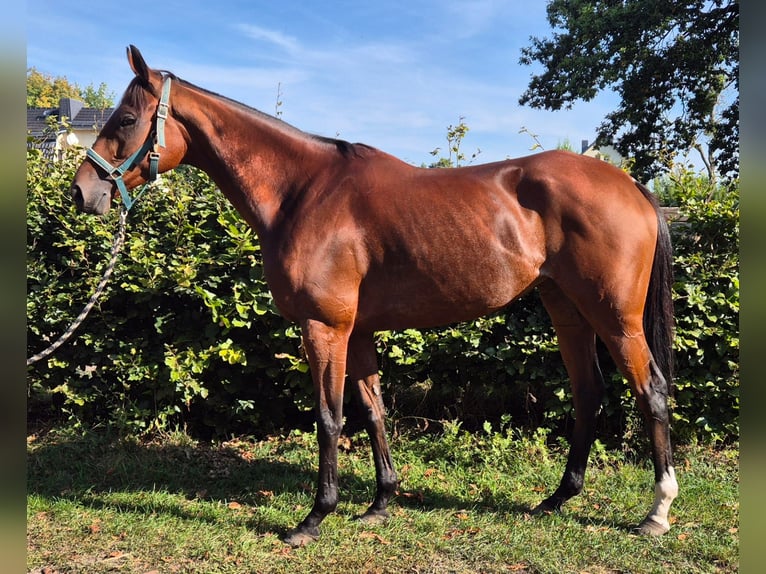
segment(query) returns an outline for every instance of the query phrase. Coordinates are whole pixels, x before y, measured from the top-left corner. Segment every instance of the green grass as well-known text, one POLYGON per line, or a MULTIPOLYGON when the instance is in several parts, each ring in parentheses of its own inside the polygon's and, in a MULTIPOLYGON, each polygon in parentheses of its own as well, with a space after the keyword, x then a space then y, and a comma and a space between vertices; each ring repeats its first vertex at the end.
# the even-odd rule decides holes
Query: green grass
POLYGON ((620 454, 600 449, 593 455, 584 493, 568 503, 562 513, 532 518, 527 511, 558 483, 565 456, 560 445, 547 446, 543 435, 523 438, 508 432, 467 433, 448 423, 443 434, 398 437, 392 445, 401 481, 399 493, 390 506, 391 519, 374 528, 355 521, 372 498, 375 478, 365 436, 343 439, 340 461, 341 504, 323 523, 321 540, 308 547, 294 550, 281 543, 279 536, 303 518, 313 503, 316 451, 313 433, 295 433, 262 441, 240 440, 204 444, 179 433, 150 440, 118 439, 103 434, 54 432, 28 439, 28 571, 36 573, 277 573, 286 572, 356 573, 591 572, 736 572, 738 568, 738 451, 695 447, 680 448, 676 455, 681 493, 674 506, 672 532, 660 538, 637 537, 629 529, 647 513, 653 498, 653 473, 648 462, 632 463, 620 454))

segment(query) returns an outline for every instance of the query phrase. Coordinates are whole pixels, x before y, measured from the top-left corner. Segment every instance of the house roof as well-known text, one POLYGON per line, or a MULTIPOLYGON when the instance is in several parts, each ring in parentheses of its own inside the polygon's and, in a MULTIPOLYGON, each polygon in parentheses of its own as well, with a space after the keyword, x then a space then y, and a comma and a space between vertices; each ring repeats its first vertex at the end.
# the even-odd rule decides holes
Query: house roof
POLYGON ((61 116, 67 117, 71 128, 78 131, 87 130, 99 131, 115 109, 114 108, 98 109, 85 107, 83 102, 70 98, 61 98, 58 108, 27 108, 27 130, 31 135, 39 137, 46 134, 49 130, 47 120, 52 116, 57 118, 61 116))

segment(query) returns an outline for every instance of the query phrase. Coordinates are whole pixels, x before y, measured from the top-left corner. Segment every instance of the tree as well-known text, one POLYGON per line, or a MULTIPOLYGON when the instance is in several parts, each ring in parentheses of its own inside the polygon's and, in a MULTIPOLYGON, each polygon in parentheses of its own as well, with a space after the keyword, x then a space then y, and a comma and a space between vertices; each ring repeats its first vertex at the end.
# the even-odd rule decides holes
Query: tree
POLYGON ((544 65, 542 73, 533 75, 527 89, 520 98, 520 104, 549 110, 568 109, 578 100, 590 101, 602 90, 613 89, 621 99, 618 109, 607 115, 597 130, 597 144, 612 144, 623 156, 635 158, 635 173, 647 180, 663 172, 675 154, 698 150, 713 180, 718 174, 728 178, 737 177, 739 168, 739 35, 739 0, 550 0, 547 9, 548 20, 554 31, 551 39, 531 38, 531 45, 522 49, 521 64, 530 66, 535 62, 544 65))
POLYGON ((27 93, 27 107, 53 108, 58 106, 61 98, 70 97, 80 99, 80 90, 78 86, 69 82, 65 77, 60 77, 54 78, 38 71, 34 68, 27 69, 27 79, 26 83, 27 93))
POLYGON ((88 107, 96 109, 105 109, 114 105, 114 93, 110 93, 105 83, 101 83, 97 89, 91 84, 83 89, 75 83, 71 83, 65 76, 55 77, 40 72, 33 67, 28 69, 26 82, 27 96, 27 107, 52 108, 58 107, 61 98, 73 98, 83 101, 88 107))
POLYGON ((81 91, 81 97, 88 107, 101 110, 114 106, 114 93, 108 92, 106 84, 102 82, 97 89, 91 84, 81 91))

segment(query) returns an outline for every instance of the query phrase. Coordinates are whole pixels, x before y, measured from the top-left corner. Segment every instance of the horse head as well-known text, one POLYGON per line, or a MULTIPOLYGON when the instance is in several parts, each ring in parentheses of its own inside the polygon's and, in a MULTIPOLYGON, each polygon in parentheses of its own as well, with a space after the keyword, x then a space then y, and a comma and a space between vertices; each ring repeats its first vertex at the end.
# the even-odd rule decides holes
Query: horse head
POLYGON ((178 167, 186 151, 186 141, 183 128, 170 114, 171 76, 149 68, 138 49, 131 45, 127 51, 129 64, 135 75, 117 107, 103 127, 91 149, 87 150, 87 156, 76 172, 71 188, 71 194, 78 210, 101 215, 109 211, 112 199, 119 192, 127 210, 134 201, 129 194, 130 190, 155 180, 159 173, 178 167))

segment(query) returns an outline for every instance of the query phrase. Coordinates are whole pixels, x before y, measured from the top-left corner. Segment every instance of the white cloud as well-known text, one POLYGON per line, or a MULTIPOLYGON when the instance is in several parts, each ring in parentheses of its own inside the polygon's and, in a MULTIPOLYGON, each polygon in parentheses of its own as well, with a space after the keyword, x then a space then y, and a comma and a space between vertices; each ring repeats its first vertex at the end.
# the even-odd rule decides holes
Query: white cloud
POLYGON ((451 0, 445 4, 443 8, 453 21, 451 28, 455 37, 464 39, 478 35, 496 23, 498 18, 511 7, 518 12, 519 6, 504 0, 473 0, 469 2, 462 0, 451 0))
POLYGON ((236 27, 248 37, 257 41, 264 41, 277 47, 292 55, 302 52, 301 46, 297 39, 293 37, 276 30, 267 29, 262 27, 250 24, 237 24, 236 27))

